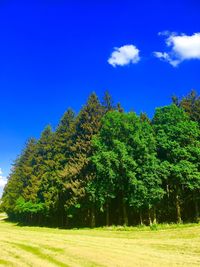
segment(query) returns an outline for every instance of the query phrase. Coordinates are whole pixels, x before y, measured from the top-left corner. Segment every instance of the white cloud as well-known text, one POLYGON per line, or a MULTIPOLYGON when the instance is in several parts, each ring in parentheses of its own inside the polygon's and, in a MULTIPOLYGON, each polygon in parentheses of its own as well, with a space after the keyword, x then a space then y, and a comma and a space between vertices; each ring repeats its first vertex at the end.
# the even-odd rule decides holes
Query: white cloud
POLYGON ((126 45, 119 47, 114 47, 115 51, 113 51, 109 59, 108 58, 108 63, 114 67, 118 66, 122 66, 127 65, 131 63, 135 64, 136 63, 140 60, 139 53, 140 52, 138 48, 136 46, 132 45, 126 45))
POLYGON ((165 30, 167 31, 162 31, 157 34, 160 36, 165 36, 169 37, 171 35, 176 35, 176 32, 172 32, 165 30))
POLYGON ((166 31, 167 32, 162 32, 158 34, 160 35, 164 35, 164 36, 168 35, 168 37, 166 40, 166 46, 172 49, 168 52, 154 52, 154 56, 169 63, 173 66, 175 67, 185 60, 198 59, 200 59, 200 33, 195 33, 192 35, 186 35, 184 34, 178 35, 175 33, 170 33, 166 31))
POLYGON ((169 62, 172 66, 176 67, 180 62, 180 60, 178 59, 174 59, 168 54, 170 53, 162 52, 154 52, 154 56, 164 61, 169 62))
POLYGON ((5 186, 6 182, 7 182, 5 177, 2 176, 3 172, 2 174, 2 171, 0 167, 0 188, 3 188, 5 186))

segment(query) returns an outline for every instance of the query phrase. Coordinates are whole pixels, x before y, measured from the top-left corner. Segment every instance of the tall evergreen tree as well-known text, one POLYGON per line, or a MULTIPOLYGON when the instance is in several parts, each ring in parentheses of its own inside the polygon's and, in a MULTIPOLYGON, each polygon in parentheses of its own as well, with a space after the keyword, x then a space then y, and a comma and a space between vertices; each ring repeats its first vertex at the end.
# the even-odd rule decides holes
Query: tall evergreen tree
MULTIPOLYGON (((73 139, 73 143, 71 147, 71 154, 69 160, 63 173, 66 182, 65 183, 68 194, 68 199, 66 205, 69 207, 79 207, 80 203, 82 205, 81 199, 86 197, 85 185, 88 180, 92 179, 93 175, 90 167, 88 158, 91 156, 92 152, 91 141, 93 136, 97 133, 100 128, 101 124, 101 119, 103 115, 104 110, 97 97, 95 93, 92 93, 89 98, 86 105, 82 109, 76 119, 75 124, 75 132, 72 138, 73 139)), ((95 215, 94 206, 92 202, 90 210, 91 225, 94 226, 95 222, 95 215)))
POLYGON ((9 177, 8 182, 4 190, 3 197, 2 196, 3 205, 2 205, 4 209, 8 214, 10 217, 16 219, 18 215, 18 213, 16 209, 16 204, 18 199, 22 196, 24 189, 28 184, 33 174, 34 157, 33 156, 35 152, 36 146, 36 140, 32 138, 27 142, 25 147, 20 156, 15 161, 13 166, 12 171, 9 177))
POLYGON ((71 149, 70 149, 73 143, 73 136, 75 132, 74 121, 75 123, 75 116, 74 112, 70 109, 68 109, 64 114, 60 121, 59 125, 58 126, 54 135, 54 161, 56 166, 55 168, 56 170, 54 180, 56 181, 57 193, 57 197, 54 210, 54 217, 57 218, 57 223, 61 226, 66 226, 67 222, 65 204, 67 200, 67 196, 65 186, 65 182, 62 177, 61 173, 67 164, 71 154, 71 149))
POLYGON ((174 96, 172 98, 173 103, 179 107, 183 108, 186 113, 188 114, 191 119, 199 123, 200 125, 200 97, 195 90, 192 90, 188 95, 179 100, 178 97, 174 96))
POLYGON ((60 121, 60 122, 56 130, 54 138, 55 161, 57 162, 58 166, 57 168, 62 170, 65 166, 70 156, 70 147, 73 143, 74 126, 75 118, 75 114, 72 109, 68 109, 64 114, 60 121))
POLYGON ((106 113, 110 111, 113 111, 115 108, 114 103, 112 97, 108 91, 106 91, 104 95, 102 104, 104 109, 105 114, 106 113))

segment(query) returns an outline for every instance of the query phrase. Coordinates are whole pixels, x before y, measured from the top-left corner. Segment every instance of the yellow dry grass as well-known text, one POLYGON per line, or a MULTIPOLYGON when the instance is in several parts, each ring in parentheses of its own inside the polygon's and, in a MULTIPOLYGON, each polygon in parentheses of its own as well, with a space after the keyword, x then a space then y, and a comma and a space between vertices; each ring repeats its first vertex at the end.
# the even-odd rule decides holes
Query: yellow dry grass
POLYGON ((20 227, 15 224, 0 220, 0 266, 35 266, 49 267, 62 266, 84 266, 88 267, 97 266, 120 266, 129 267, 140 266, 144 267, 155 266, 159 266, 163 267, 168 266, 200 266, 200 226, 196 225, 188 227, 173 227, 166 229, 155 231, 134 228, 128 231, 110 228, 100 229, 63 230, 57 229, 34 227, 20 227))

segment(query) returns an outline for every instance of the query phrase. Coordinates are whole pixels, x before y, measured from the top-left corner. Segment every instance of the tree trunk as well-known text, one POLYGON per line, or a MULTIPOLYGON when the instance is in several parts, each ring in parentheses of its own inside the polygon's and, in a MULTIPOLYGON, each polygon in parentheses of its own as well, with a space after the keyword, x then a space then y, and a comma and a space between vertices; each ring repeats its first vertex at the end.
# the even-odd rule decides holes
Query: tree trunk
POLYGON ((110 224, 109 211, 109 205, 110 204, 106 203, 106 225, 109 226, 110 224))
POLYGON ((61 227, 64 227, 65 225, 65 219, 64 212, 62 212, 61 215, 61 227))
MULTIPOLYGON (((166 187, 167 197, 167 205, 166 209, 167 207, 166 213, 169 214, 170 214, 170 203, 171 205, 170 196, 170 187, 168 183, 167 183, 166 187)), ((167 221, 171 220, 168 218, 170 217, 165 218, 167 219, 167 221)))
POLYGON ((194 197, 195 212, 195 218, 196 222, 199 222, 200 218, 199 209, 198 201, 196 197, 196 194, 194 197))
POLYGON ((127 213, 126 204, 124 200, 123 200, 122 204, 123 216, 123 221, 124 225, 128 225, 128 217, 127 213))
POLYGON ((67 218, 65 210, 63 210, 62 215, 62 227, 65 227, 63 228, 67 227, 68 223, 67 220, 67 218))
POLYGON ((178 224, 182 223, 181 212, 180 202, 180 198, 177 192, 176 194, 176 207, 177 219, 177 223, 180 223, 178 224))
POLYGON ((157 224, 156 210, 155 206, 153 209, 153 224, 157 224))
POLYGON ((40 226, 41 221, 40 217, 41 219, 41 214, 39 212, 37 219, 38 225, 40 226))
POLYGON ((169 185, 168 183, 166 186, 167 195, 168 199, 170 198, 170 194, 169 185))
POLYGON ((95 211, 94 206, 92 206, 91 211, 91 228, 93 228, 97 225, 96 224, 95 211))
POLYGON ((142 212, 140 211, 139 215, 140 217, 140 224, 143 225, 144 225, 143 222, 142 212))
POLYGON ((148 212, 149 224, 151 227, 152 223, 152 222, 150 209, 149 207, 148 212))

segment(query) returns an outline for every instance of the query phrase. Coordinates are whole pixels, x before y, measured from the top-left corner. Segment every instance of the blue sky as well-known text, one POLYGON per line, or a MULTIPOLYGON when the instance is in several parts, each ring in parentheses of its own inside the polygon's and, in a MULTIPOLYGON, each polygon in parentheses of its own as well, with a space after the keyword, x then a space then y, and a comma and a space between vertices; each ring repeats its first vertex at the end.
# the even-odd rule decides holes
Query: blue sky
POLYGON ((59 119, 69 105, 77 112, 85 102, 89 94, 94 90, 101 98, 105 90, 109 90, 116 102, 120 101, 127 111, 133 109, 137 112, 145 111, 152 117, 155 107, 169 104, 172 95, 184 96, 194 87, 200 93, 200 57, 199 53, 200 23, 200 4, 199 0, 179 1, 119 1, 115 0, 89 1, 52 1, 6 1, 0 2, 0 137, 0 180, 3 180, 2 176, 7 176, 12 162, 20 152, 26 140, 30 137, 38 137, 45 126, 50 123, 54 128, 57 124, 59 119))

